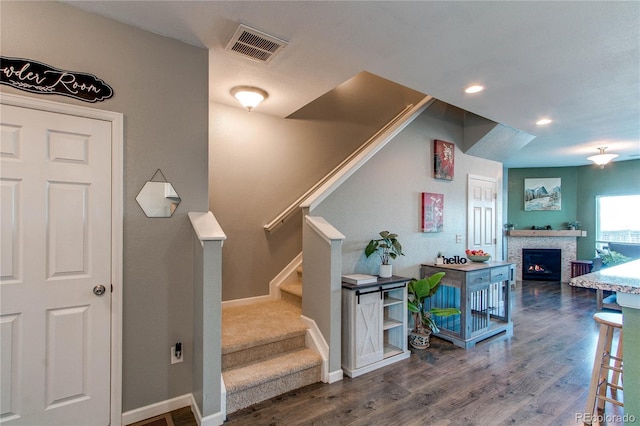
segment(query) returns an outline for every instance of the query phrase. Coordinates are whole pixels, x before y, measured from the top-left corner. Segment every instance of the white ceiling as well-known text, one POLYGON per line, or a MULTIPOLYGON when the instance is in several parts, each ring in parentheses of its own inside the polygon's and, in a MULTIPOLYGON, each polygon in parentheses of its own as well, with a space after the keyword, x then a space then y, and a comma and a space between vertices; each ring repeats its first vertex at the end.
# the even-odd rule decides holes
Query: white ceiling
POLYGON ((253 85, 265 89, 271 96, 254 111, 285 117, 363 70, 368 71, 476 114, 536 136, 534 140, 505 162, 506 167, 548 167, 592 164, 585 157, 598 153, 596 147, 607 146, 608 152, 621 154, 617 161, 640 158, 640 1, 512 1, 508 2, 462 1, 338 1, 67 1, 74 6, 197 46, 210 48, 210 97, 213 102, 236 105, 228 90, 237 85, 253 85), (289 42, 288 46, 269 64, 261 64, 224 52, 225 47, 241 22, 289 42), (463 88, 472 83, 483 84, 487 90, 477 95, 465 95, 463 88), (534 122, 543 117, 552 117, 553 123, 545 127, 537 127, 534 122))

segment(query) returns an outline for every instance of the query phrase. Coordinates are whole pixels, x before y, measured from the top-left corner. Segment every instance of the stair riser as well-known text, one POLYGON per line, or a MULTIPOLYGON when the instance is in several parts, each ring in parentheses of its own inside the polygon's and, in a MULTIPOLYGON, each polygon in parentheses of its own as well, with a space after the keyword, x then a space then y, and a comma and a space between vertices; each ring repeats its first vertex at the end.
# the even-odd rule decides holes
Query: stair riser
POLYGON ((282 291, 281 292, 281 299, 296 306, 301 308, 302 306, 302 299, 299 297, 295 295, 282 291))
POLYGON ((222 355, 222 370, 224 371, 228 369, 260 361, 297 349, 303 349, 305 346, 305 334, 301 334, 280 341, 254 347, 222 355))
POLYGON ((318 382, 321 372, 321 367, 318 365, 311 368, 303 370, 257 386, 232 394, 227 394, 227 413, 229 414, 257 403, 305 386, 318 382))

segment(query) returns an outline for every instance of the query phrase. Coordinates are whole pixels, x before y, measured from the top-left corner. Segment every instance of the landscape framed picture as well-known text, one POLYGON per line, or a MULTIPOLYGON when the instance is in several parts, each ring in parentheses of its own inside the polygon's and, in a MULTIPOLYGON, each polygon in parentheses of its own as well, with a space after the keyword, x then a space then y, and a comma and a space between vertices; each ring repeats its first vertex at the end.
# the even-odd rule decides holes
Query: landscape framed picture
POLYGON ((454 163, 455 145, 452 143, 439 140, 434 140, 434 179, 453 180, 454 176, 454 163))
POLYGON ((549 210, 561 210, 561 201, 562 197, 561 188, 561 178, 525 178, 524 183, 524 211, 549 210))
POLYGON ((421 195, 422 204, 421 227, 421 231, 425 233, 434 233, 443 232, 444 197, 444 194, 440 194, 423 192, 421 195))

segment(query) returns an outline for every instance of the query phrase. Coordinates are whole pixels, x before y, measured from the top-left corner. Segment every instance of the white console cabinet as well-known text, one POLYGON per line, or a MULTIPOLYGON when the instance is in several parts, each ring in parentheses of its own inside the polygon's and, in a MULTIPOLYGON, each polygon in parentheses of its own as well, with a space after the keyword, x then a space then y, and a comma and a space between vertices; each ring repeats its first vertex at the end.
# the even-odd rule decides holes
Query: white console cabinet
POLYGON ((342 366, 344 373, 351 377, 355 377, 384 366, 409 357, 411 352, 407 349, 407 285, 409 278, 394 276, 390 278, 379 278, 377 282, 363 285, 355 285, 342 282, 342 366))

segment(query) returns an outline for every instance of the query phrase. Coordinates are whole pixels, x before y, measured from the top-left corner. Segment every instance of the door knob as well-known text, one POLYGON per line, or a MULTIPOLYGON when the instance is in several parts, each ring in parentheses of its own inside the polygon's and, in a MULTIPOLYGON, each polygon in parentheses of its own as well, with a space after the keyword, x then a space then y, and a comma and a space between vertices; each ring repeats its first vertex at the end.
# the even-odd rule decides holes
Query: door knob
POLYGON ((98 296, 102 296, 106 291, 106 289, 104 285, 96 285, 93 289, 93 293, 98 296))

